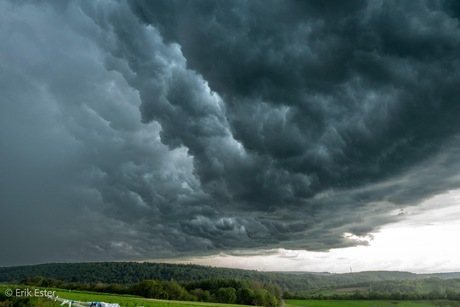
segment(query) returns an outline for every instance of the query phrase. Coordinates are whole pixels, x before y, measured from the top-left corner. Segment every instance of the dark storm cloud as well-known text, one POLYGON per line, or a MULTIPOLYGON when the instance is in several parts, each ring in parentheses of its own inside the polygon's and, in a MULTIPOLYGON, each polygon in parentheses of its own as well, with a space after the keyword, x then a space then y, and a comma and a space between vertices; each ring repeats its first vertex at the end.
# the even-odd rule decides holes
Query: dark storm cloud
POLYGON ((206 195, 200 191, 199 183, 193 174, 191 160, 183 149, 170 150, 158 141, 159 126, 153 123, 146 125, 141 123, 138 94, 130 88, 118 73, 107 71, 101 59, 103 55, 88 35, 98 30, 74 5, 56 10, 53 6, 43 5, 39 10, 33 5, 16 6, 2 2, 2 12, 1 85, 2 91, 1 116, 1 187, 2 203, 1 228, 8 236, 2 240, 8 248, 2 255, 2 264, 71 260, 89 260, 120 259, 153 255, 170 256, 177 248, 169 243, 179 239, 184 240, 184 235, 176 231, 180 219, 197 214, 214 214, 206 195), (30 254, 30 248, 38 251, 30 254))
POLYGON ((284 4, 274 1, 270 6, 257 1, 232 3, 224 2, 174 3, 165 8, 173 13, 163 14, 164 7, 140 1, 132 5, 143 21, 163 29, 167 38, 180 44, 190 67, 199 71, 209 83, 227 102, 227 114, 234 136, 247 149, 274 160, 275 166, 292 173, 306 174, 310 177, 312 194, 326 186, 352 185, 365 181, 381 179, 385 175, 394 173, 414 160, 422 159, 448 137, 457 132, 457 101, 458 62, 456 56, 459 40, 458 21, 442 11, 440 7, 430 7, 424 4, 368 3, 361 1, 332 4, 325 6, 309 2, 291 2, 284 4), (170 17, 163 21, 162 16, 170 17))
POLYGON ((0 259, 4 264, 57 260, 140 259, 239 249, 286 247, 320 250, 363 243, 343 238, 344 232, 362 236, 399 217, 391 212, 457 186, 458 150, 460 62, 456 54, 460 41, 456 2, 427 2, 333 1, 325 5, 315 2, 289 1, 106 1, 94 2, 1 2, 2 12, 0 83, 2 90, 1 128, 2 206, 10 215, 2 220, 2 231, 13 234, 11 222, 23 220, 23 229, 9 239, 11 250, 0 259), (43 254, 12 260, 27 249, 21 242, 43 242, 43 254), (38 235, 51 237, 46 241, 38 240, 38 235))

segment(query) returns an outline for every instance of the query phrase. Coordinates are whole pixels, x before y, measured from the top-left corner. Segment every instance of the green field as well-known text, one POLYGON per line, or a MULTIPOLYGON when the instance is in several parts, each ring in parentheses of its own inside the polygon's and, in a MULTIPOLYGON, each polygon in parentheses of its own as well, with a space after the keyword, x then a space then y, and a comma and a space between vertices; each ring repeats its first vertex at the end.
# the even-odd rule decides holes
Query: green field
MULTIPOLYGON (((58 289, 49 289, 34 287, 0 284, 0 289, 1 293, 4 293, 6 289, 13 289, 17 288, 22 289, 26 288, 35 289, 56 291, 55 294, 60 298, 71 300, 78 302, 90 302, 97 301, 95 302, 117 303, 122 307, 188 307, 192 306, 215 307, 230 307, 243 306, 245 305, 222 304, 216 303, 194 302, 150 299, 131 295, 119 295, 115 294, 80 291, 73 291, 58 289)), ((60 307, 60 303, 56 301, 55 306, 60 307)))
POLYGON ((460 302, 454 301, 441 300, 431 301, 397 301, 387 300, 389 301, 381 300, 286 300, 286 307, 308 306, 309 307, 329 307, 336 306, 359 307, 419 307, 448 306, 455 307, 460 306, 460 302))
POLYGON ((175 301, 151 299, 127 295, 121 295, 80 291, 75 291, 57 290, 56 295, 62 298, 85 302, 97 301, 111 303, 117 303, 124 307, 142 307, 140 306, 149 307, 161 307, 165 306, 174 307, 180 307, 197 306, 210 307, 214 306, 219 307, 232 306, 232 307, 244 305, 220 304, 216 303, 194 302, 175 301))
MULTIPOLYGON (((188 307, 193 306, 214 307, 234 307, 243 305, 224 304, 212 303, 175 301, 151 299, 129 295, 122 295, 83 291, 73 291, 58 289, 45 289, 55 291, 55 294, 60 298, 71 300, 78 302, 90 302, 94 301, 112 303, 118 303, 122 307, 188 307)), ((326 307, 337 306, 360 307, 424 307, 443 306, 460 307, 460 301, 437 300, 433 301, 405 301, 383 300, 286 300, 286 307, 308 306, 313 307, 326 307)), ((0 284, 0 290, 3 294, 7 288, 13 289, 18 288, 22 289, 27 288, 33 289, 37 287, 19 286, 0 284)), ((51 307, 51 306, 60 307, 60 302, 45 305, 51 307)), ((40 306, 46 307, 41 302, 40 306)), ((46 290, 43 288, 36 288, 42 290, 46 290)))

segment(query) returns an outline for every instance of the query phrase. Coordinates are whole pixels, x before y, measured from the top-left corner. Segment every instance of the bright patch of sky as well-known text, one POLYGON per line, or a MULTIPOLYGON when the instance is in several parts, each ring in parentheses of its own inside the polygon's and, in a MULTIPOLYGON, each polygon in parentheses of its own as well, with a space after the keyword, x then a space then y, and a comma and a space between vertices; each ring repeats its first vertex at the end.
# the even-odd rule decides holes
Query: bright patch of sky
POLYGON ((351 234, 343 234, 353 240, 365 240, 369 242, 368 246, 359 246, 348 248, 331 249, 327 252, 314 252, 302 250, 295 250, 279 249, 266 251, 266 255, 242 256, 223 254, 213 256, 189 259, 180 262, 206 265, 259 270, 264 271, 300 271, 341 273, 362 271, 387 270, 408 271, 418 273, 445 272, 460 271, 460 257, 454 257, 460 253, 460 246, 456 243, 460 232, 460 190, 454 190, 428 199, 418 206, 410 207, 400 211, 406 218, 400 222, 387 225, 382 227, 379 232, 373 233, 368 237, 357 237, 351 234))

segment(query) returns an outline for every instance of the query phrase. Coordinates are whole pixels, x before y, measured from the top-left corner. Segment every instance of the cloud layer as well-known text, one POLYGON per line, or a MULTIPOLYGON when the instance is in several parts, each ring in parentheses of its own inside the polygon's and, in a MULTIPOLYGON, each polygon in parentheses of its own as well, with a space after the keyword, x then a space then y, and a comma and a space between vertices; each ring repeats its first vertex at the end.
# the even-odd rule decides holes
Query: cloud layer
POLYGON ((10 249, 0 257, 0 265, 52 261, 161 258, 242 249, 270 249, 275 248, 323 250, 364 243, 344 238, 344 233, 362 236, 402 217, 392 212, 458 186, 458 155, 460 63, 456 52, 460 46, 459 9, 454 2, 420 2, 414 3, 353 1, 324 4, 294 1, 105 1, 94 2, 26 1, 1 1, 0 54, 0 137, 2 148, 0 155, 1 232, 11 234, 5 239, 10 249), (33 247, 40 251, 33 255, 25 252, 33 247))

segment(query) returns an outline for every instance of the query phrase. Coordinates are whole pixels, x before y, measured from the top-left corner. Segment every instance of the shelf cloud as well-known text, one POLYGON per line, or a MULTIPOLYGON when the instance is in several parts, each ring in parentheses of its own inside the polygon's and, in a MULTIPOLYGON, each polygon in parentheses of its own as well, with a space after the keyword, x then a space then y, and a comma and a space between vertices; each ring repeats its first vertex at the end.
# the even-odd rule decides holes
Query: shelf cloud
POLYGON ((54 261, 133 260, 204 255, 246 250, 248 254, 278 248, 320 251, 368 243, 369 234, 386 224, 405 218, 397 211, 459 186, 460 78, 459 49, 460 45, 459 6, 456 2, 334 1, 328 3, 293 1, 67 1, 0 1, 0 142, 0 201, 1 205, 0 228, 9 249, 0 256, 0 266, 54 261))

